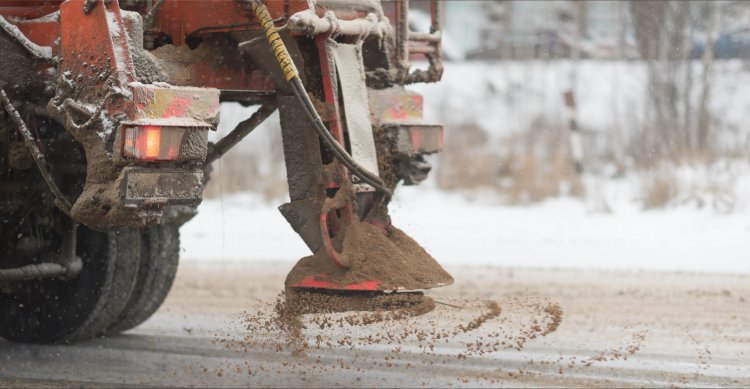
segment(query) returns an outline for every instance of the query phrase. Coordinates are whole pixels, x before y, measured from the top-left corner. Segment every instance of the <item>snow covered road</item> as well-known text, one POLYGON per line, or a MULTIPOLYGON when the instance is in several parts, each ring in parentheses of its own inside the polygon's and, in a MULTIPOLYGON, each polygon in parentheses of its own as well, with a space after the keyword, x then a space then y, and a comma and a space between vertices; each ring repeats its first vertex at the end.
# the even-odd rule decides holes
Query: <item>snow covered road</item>
POLYGON ((273 317, 273 304, 292 262, 264 262, 224 264, 213 262, 188 262, 181 267, 173 290, 163 307, 145 324, 123 335, 68 345, 19 345, 0 341, 0 387, 113 387, 117 386, 214 387, 709 387, 745 387, 750 385, 748 333, 750 289, 749 275, 664 273, 614 271, 544 270, 490 267, 449 267, 457 281, 454 285, 429 291, 428 295, 440 303, 429 314, 373 323, 366 325, 335 321, 346 314, 329 314, 331 327, 318 326, 314 316, 306 314, 303 336, 312 346, 300 355, 291 353, 282 335, 251 320, 273 317), (494 315, 489 315, 488 303, 498 304, 494 315), (552 318, 550 307, 556 308, 558 315, 552 318))

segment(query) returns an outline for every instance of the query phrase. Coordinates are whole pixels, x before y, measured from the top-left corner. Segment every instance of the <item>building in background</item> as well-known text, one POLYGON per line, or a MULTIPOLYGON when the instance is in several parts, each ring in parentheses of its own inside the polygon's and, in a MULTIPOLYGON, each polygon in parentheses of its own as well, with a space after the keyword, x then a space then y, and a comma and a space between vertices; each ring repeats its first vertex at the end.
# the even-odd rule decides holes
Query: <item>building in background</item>
POLYGON ((637 54, 627 3, 619 1, 594 1, 552 0, 544 1, 445 1, 445 33, 465 45, 467 58, 538 59, 551 58, 635 58, 637 54))
MULTIPOLYGON (((640 59, 630 2, 609 0, 485 1, 444 1, 445 15, 444 26, 447 37, 455 42, 459 42, 466 58, 485 59, 538 59, 561 58, 624 59, 640 59)), ((718 33, 712 37, 719 58, 750 58, 750 2, 730 0, 716 1, 720 20, 718 33)), ((695 32, 686 49, 701 50, 708 35, 704 31, 709 25, 705 2, 695 2, 685 17, 692 22, 695 32)), ((665 6, 674 8, 674 14, 681 13, 685 6, 681 1, 668 1, 665 6)), ((414 2, 415 6, 426 8, 426 2, 414 2)))

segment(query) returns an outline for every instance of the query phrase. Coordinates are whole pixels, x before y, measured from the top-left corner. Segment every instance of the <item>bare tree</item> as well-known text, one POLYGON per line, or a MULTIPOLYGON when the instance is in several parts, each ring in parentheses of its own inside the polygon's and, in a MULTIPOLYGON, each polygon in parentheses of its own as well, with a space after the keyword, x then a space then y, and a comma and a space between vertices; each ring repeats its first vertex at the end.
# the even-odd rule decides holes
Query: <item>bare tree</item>
POLYGON ((703 66, 701 93, 699 105, 697 136, 697 146, 700 151, 705 151, 709 148, 708 141, 709 127, 710 121, 709 112, 709 108, 711 92, 711 84, 710 80, 713 72, 714 55, 713 46, 713 41, 714 35, 719 24, 720 13, 717 4, 713 2, 707 2, 707 11, 709 14, 709 22, 707 30, 707 38, 704 47, 702 62, 703 66))
POLYGON ((665 2, 660 0, 645 0, 641 1, 631 1, 630 4, 638 47, 642 58, 646 60, 653 60, 657 59, 660 51, 660 40, 656 38, 659 37, 663 28, 662 22, 664 18, 665 10, 665 2))
MULTIPOLYGON (((712 73, 713 55, 710 42, 706 44, 703 61, 703 75, 698 113, 694 113, 694 103, 692 97, 694 72, 691 57, 691 49, 695 35, 694 10, 700 7, 716 8, 716 4, 712 1, 695 2, 691 1, 630 1, 637 42, 641 56, 647 62, 649 107, 652 111, 650 124, 642 135, 642 144, 653 153, 655 158, 666 157, 677 160, 696 153, 704 153, 709 146, 707 143, 710 120, 708 107, 710 103, 710 78, 712 73)), ((708 42, 712 41, 716 24, 715 20, 709 24, 708 42)))
MULTIPOLYGON (((695 138, 693 135, 693 129, 694 127, 692 117, 693 105, 692 101, 693 81, 694 74, 693 69, 692 50, 686 50, 685 57, 687 62, 686 67, 684 80, 683 101, 682 124, 683 135, 685 143, 683 146, 691 150, 696 150, 695 138)), ((692 2, 684 2, 686 15, 689 21, 687 25, 687 40, 689 43, 694 41, 695 37, 694 8, 692 2)))

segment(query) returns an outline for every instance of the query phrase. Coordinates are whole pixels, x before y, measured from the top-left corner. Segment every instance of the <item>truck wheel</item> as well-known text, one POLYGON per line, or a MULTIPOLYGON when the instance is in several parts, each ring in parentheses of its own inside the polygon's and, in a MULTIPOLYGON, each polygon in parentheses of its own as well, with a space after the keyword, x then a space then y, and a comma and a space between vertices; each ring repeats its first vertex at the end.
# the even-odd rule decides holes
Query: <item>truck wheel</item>
POLYGON ((83 268, 76 277, 68 280, 54 279, 20 282, 0 287, 0 337, 16 342, 37 343, 64 343, 93 337, 101 333, 115 321, 127 304, 137 278, 141 247, 141 242, 138 230, 124 229, 109 233, 96 232, 81 225, 78 229, 77 251, 83 262, 83 268))
POLYGON ((117 319, 105 333, 113 334, 131 329, 142 323, 155 313, 164 301, 173 283, 178 266, 180 241, 179 240, 179 226, 172 224, 164 224, 148 228, 141 233, 141 264, 135 288, 125 308, 117 319))

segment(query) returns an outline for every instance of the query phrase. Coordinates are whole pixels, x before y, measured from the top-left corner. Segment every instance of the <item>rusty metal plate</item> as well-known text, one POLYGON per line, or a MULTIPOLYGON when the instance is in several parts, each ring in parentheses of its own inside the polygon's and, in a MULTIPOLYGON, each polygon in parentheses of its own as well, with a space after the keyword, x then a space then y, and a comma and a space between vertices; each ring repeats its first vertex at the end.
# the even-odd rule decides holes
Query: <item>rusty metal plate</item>
POLYGON ((387 123, 384 126, 391 136, 396 138, 396 151, 406 155, 430 154, 441 152, 443 143, 443 126, 436 124, 393 124, 387 123))
POLYGON ((379 175, 375 143, 370 115, 367 89, 365 81, 365 70, 363 61, 361 44, 344 44, 331 41, 327 44, 335 60, 336 68, 344 105, 344 115, 349 137, 352 158, 360 165, 375 175, 379 175))
POLYGON ((137 125, 152 125, 213 128, 219 123, 219 90, 211 88, 181 87, 172 86, 167 84, 149 85, 131 82, 130 87, 133 93, 133 106, 132 119, 125 123, 137 125))
POLYGON ((203 181, 203 171, 166 170, 156 169, 152 170, 134 169, 126 169, 123 173, 124 177, 121 190, 125 205, 137 205, 150 202, 166 202, 166 204, 197 204, 202 200, 203 181))

